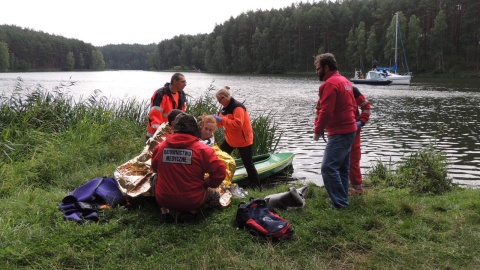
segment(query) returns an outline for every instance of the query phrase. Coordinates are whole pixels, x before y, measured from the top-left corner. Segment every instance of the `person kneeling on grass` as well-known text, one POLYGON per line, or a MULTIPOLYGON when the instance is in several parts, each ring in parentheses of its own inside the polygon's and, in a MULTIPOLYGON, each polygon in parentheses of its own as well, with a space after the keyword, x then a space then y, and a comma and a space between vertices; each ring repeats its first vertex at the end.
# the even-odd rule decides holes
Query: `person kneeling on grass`
POLYGON ((226 175, 226 168, 224 164, 217 156, 214 150, 210 147, 199 141, 199 128, 195 119, 192 115, 181 113, 175 118, 174 125, 174 134, 169 135, 162 143, 155 147, 152 158, 152 169, 157 175, 157 179, 155 187, 155 198, 157 203, 160 207, 180 212, 184 216, 191 217, 186 220, 190 220, 199 209, 216 207, 220 206, 220 194, 215 190, 222 182, 226 175), (205 174, 209 176, 204 178, 205 174))

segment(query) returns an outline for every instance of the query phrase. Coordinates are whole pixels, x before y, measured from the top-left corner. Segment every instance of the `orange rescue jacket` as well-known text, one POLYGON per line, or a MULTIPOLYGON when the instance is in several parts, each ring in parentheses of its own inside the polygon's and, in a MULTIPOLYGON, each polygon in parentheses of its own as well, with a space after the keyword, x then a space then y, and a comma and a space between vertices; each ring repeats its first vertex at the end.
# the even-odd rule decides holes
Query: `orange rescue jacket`
POLYGON ((249 146, 253 144, 253 131, 249 115, 244 105, 236 100, 232 97, 229 104, 223 108, 220 115, 224 118, 222 122, 217 122, 217 126, 223 126, 225 130, 225 139, 229 145, 235 148, 249 146))
POLYGON ((168 122, 168 115, 172 109, 179 109, 185 112, 187 105, 185 92, 181 91, 177 93, 179 94, 178 105, 175 101, 170 90, 170 83, 166 83, 163 87, 155 91, 151 98, 150 110, 149 115, 147 130, 147 136, 152 137, 155 132, 160 125, 165 122, 168 122))

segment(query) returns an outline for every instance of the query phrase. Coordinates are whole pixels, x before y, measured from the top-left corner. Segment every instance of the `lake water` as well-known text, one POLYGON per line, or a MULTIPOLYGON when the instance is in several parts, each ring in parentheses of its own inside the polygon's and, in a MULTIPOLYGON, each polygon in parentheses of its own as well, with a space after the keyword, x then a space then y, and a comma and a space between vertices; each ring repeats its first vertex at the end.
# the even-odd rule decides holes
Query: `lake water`
MULTIPOLYGON (((417 79, 413 77, 411 86, 378 86, 358 85, 360 90, 372 103, 372 114, 369 122, 362 130, 362 172, 366 174, 371 166, 380 160, 386 164, 394 164, 417 150, 435 142, 436 147, 447 154, 449 175, 459 184, 476 188, 480 188, 480 109, 480 79, 417 79)), ((320 169, 325 143, 321 141, 316 142, 312 141, 314 114, 314 109, 318 96, 319 80, 314 76, 258 76, 220 75, 200 73, 184 73, 187 80, 186 93, 195 98, 203 94, 211 84, 217 89, 225 85, 231 86, 232 95, 240 101, 244 101, 247 108, 253 116, 265 113, 272 113, 279 128, 284 132, 277 151, 295 153, 293 177, 314 182, 319 185, 323 185, 320 169)), ((104 71, 99 72, 0 73, 0 93, 11 93, 21 77, 23 87, 29 92, 39 85, 49 90, 53 90, 60 85, 75 85, 67 87, 75 98, 86 98, 97 89, 110 99, 136 98, 142 100, 148 100, 154 91, 170 79, 172 72, 124 71, 104 71)))

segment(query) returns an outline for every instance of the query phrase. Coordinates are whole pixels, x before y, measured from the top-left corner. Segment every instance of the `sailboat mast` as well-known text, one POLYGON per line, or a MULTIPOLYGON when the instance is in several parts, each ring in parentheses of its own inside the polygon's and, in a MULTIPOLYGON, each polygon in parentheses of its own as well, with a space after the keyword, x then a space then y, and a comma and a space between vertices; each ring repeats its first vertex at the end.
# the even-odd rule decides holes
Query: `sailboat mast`
POLYGON ((399 29, 398 22, 398 11, 396 14, 396 24, 395 41, 395 66, 397 63, 397 52, 398 36, 398 27, 399 29))

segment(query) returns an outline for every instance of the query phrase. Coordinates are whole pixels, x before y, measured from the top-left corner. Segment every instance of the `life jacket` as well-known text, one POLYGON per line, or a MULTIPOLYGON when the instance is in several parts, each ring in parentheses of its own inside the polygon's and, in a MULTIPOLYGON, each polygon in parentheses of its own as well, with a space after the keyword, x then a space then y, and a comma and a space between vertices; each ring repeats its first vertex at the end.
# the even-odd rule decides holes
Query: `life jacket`
POLYGON ((226 115, 231 114, 233 114, 233 111, 238 107, 242 107, 246 112, 246 107, 242 104, 244 103, 239 102, 235 99, 232 96, 230 102, 227 106, 222 109, 221 113, 226 116, 226 115))
POLYGON ((166 83, 162 88, 157 89, 154 93, 151 98, 149 117, 147 129, 147 136, 151 137, 162 123, 168 122, 168 115, 172 109, 179 109, 185 112, 187 104, 186 95, 182 90, 178 92, 179 96, 177 105, 175 101, 170 90, 170 83, 166 83))

